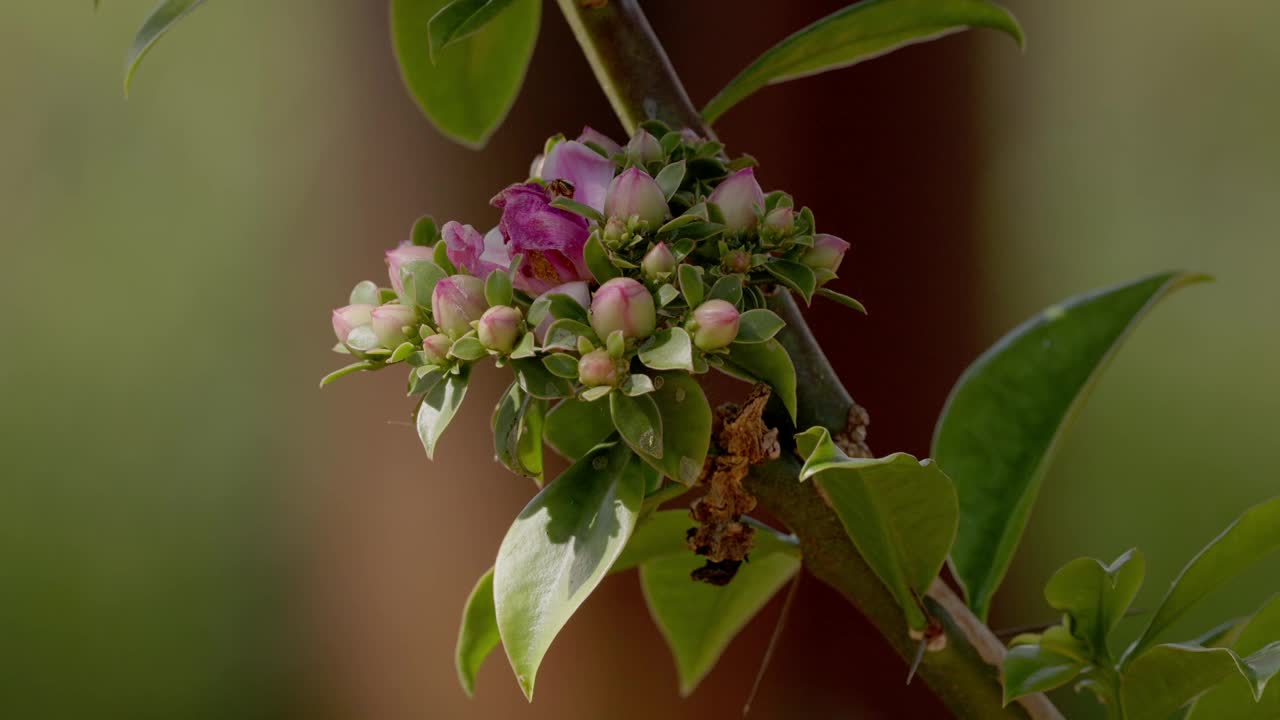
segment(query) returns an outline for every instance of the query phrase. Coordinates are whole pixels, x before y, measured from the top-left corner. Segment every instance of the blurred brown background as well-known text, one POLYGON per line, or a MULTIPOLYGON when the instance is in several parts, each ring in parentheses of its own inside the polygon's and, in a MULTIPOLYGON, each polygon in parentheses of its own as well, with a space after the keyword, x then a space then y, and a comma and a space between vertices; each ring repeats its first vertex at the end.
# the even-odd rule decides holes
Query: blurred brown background
MULTIPOLYGON (((139 73, 131 101, 119 98, 119 58, 150 0, 120 0, 94 15, 85 3, 12 3, 0 8, 0 220, 0 296, 8 310, 0 383, 0 716, 39 718, 623 718, 737 717, 779 609, 770 604, 689 701, 676 698, 674 670, 630 575, 608 580, 567 627, 540 673, 537 703, 526 705, 499 654, 482 670, 476 700, 466 700, 453 678, 452 651, 463 601, 533 488, 492 465, 487 417, 503 384, 497 371, 483 372, 435 465, 421 456, 398 373, 356 377, 316 392, 315 381, 334 365, 327 313, 358 279, 383 277, 382 256, 423 212, 487 226, 496 218, 487 198, 522 175, 545 136, 588 124, 619 137, 620 130, 552 3, 521 99, 487 150, 473 154, 436 136, 401 89, 390 52, 384 3, 211 2, 163 42, 139 73)), ((1010 3, 1030 37, 1026 55, 995 33, 966 33, 835 73, 766 89, 726 115, 716 129, 732 151, 756 155, 765 187, 784 187, 816 212, 822 227, 855 243, 838 288, 867 302, 868 318, 818 304, 810 319, 856 397, 872 411, 872 447, 926 454, 934 416, 963 366, 1016 321, 1067 295, 1172 266, 1208 271, 1220 282, 1171 299, 1135 336, 1102 383, 1048 479, 1026 542, 996 607, 996 626, 1053 621, 1038 589, 1055 566, 1084 553, 1109 559, 1135 544, 1148 552, 1148 606, 1189 556, 1245 507, 1280 488, 1268 451, 1280 404, 1276 227, 1280 227, 1280 105, 1274 87, 1280 52, 1268 38, 1280 14, 1271 4, 1230 0, 1209 15, 1198 2, 1010 3)), ((938 717, 943 712, 854 611, 819 582, 806 578, 751 717, 938 717)), ((704 100, 767 45, 844 3, 652 2, 645 6, 695 100, 704 100)), ((1216 596, 1186 627, 1248 610, 1274 590, 1275 564, 1216 596)))

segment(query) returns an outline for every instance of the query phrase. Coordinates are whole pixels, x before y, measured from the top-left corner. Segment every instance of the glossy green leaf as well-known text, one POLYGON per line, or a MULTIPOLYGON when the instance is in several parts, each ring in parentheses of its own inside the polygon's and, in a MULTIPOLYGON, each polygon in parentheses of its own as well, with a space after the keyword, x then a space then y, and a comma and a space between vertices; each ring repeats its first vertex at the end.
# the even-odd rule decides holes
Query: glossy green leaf
POLYGON ((772 338, 785 326, 785 322, 777 315, 770 310, 760 308, 746 311, 741 315, 739 321, 739 332, 734 342, 749 344, 764 342, 772 338))
POLYGON ((366 280, 357 284, 350 293, 349 300, 350 304, 362 304, 377 305, 381 304, 381 297, 379 287, 372 281, 366 280))
POLYGON ((431 309, 432 295, 435 287, 439 280, 447 277, 447 272, 435 262, 426 260, 419 260, 408 263, 401 267, 400 273, 404 292, 400 299, 405 305, 415 305, 427 309, 431 309))
POLYGON ((655 388, 652 378, 646 375, 640 374, 631 374, 619 386, 619 390, 629 396, 633 396, 642 395, 654 392, 655 388))
POLYGON ((554 199, 551 204, 554 207, 565 210, 597 223, 603 225, 606 220, 600 211, 590 206, 576 201, 571 198, 565 196, 561 196, 554 199))
POLYGON ((1124 616, 1142 585, 1145 573, 1145 557, 1135 549, 1125 553, 1109 566, 1092 558, 1079 558, 1067 564, 1054 573, 1046 584, 1045 596, 1050 606, 1067 614, 1071 621, 1072 634, 1087 645, 1094 657, 1103 662, 1111 657, 1107 642, 1108 634, 1124 616))
POLYGON ((448 371, 438 366, 422 366, 416 368, 411 372, 409 381, 408 396, 425 395, 429 393, 449 375, 448 371))
MULTIPOLYGON (((686 169, 684 160, 680 160, 664 167, 655 177, 655 181, 662 191, 668 202, 678 190, 684 178, 686 169)), ((661 229, 667 229, 669 223, 663 225, 661 229)))
POLYGON ((511 4, 512 0, 453 0, 432 16, 428 24, 428 35, 430 46, 430 53, 433 58, 443 49, 472 35, 493 19, 504 9, 511 4))
POLYGON ((1249 509, 1191 560, 1176 579, 1143 633, 1126 654, 1127 658, 1138 657, 1143 649, 1161 640, 1173 623, 1202 597, 1280 548, 1280 496, 1249 509))
POLYGON ((464 367, 456 374, 449 374, 425 395, 416 412, 415 425, 428 457, 432 459, 440 438, 465 398, 470 373, 468 368, 464 367))
POLYGON ((611 415, 614 426, 623 440, 637 453, 661 460, 663 453, 663 419, 654 400, 647 395, 629 396, 621 392, 613 392, 609 397, 611 415))
POLYGON ((621 276, 621 272, 613 263, 604 247, 601 243, 597 234, 593 233, 588 239, 583 250, 585 262, 594 279, 601 284, 613 278, 621 276))
POLYGON ((646 470, 640 460, 622 443, 597 447, 544 488, 519 515, 501 544, 494 570, 495 607, 502 642, 525 696, 532 698, 536 672, 552 641, 576 610, 601 581, 628 542, 643 500, 646 470))
POLYGON ((545 426, 545 440, 557 453, 569 460, 575 461, 586 455, 590 450, 607 440, 614 432, 608 402, 587 402, 573 398, 565 398, 548 413, 545 426))
MULTIPOLYGON (((1274 720, 1280 717, 1280 683, 1267 684, 1260 698, 1255 698, 1249 683, 1245 678, 1229 677, 1219 685, 1197 700, 1185 720, 1274 720)), ((1251 654, 1280 639, 1280 595, 1275 595, 1235 631, 1231 649, 1240 655, 1251 654)))
POLYGON ((702 302, 705 292, 705 285, 702 279, 702 271, 698 266, 686 264, 678 266, 677 276, 681 292, 690 308, 696 307, 702 302))
POLYGON ((455 651, 455 664, 460 683, 468 697, 474 696, 476 675, 484 661, 501 643, 494 604, 493 577, 494 572, 492 567, 479 579, 466 603, 455 651))
POLYGON ((1004 8, 984 0, 868 0, 847 7, 823 18, 788 37, 767 51, 737 76, 709 102, 701 113, 708 124, 761 87, 852 65, 910 44, 927 41, 971 27, 988 27, 1004 31, 1022 43, 1022 32, 1015 19, 1004 8))
POLYGON ((541 484, 543 468, 542 438, 546 403, 543 399, 531 397, 520 386, 518 382, 514 382, 503 395, 495 409, 492 425, 496 457, 498 461, 516 474, 533 479, 541 484))
POLYGON ((511 359, 510 364, 522 389, 534 397, 545 399, 555 399, 569 396, 573 391, 573 383, 569 380, 552 374, 538 358, 511 359))
POLYGON ((1042 646, 1033 644, 1014 647, 1006 655, 1003 665, 1004 704, 1008 704, 1017 698, 1030 694, 1049 691, 1072 681, 1085 668, 1085 663, 1078 659, 1055 652, 1042 646))
POLYGON ((682 370, 690 372, 694 370, 692 341, 687 331, 678 326, 660 331, 650 338, 640 347, 638 355, 641 362, 648 367, 657 370, 682 370))
POLYGON ((708 295, 708 299, 720 299, 736 306, 742 300, 743 288, 742 275, 732 274, 720 278, 712 287, 708 295))
POLYGON ((573 351, 577 350, 579 337, 584 337, 595 340, 595 333, 586 323, 575 320, 569 319, 555 320, 547 329, 543 341, 543 348, 573 351))
POLYGON ((650 611, 675 660, 681 697, 688 696, 714 666, 732 639, 799 570, 801 561, 793 555, 757 547, 751 553, 748 561, 742 564, 731 582, 721 587, 691 580, 690 574, 705 563, 705 559, 690 552, 662 556, 642 563, 639 569, 642 590, 650 611))
POLYGON ((646 455, 645 459, 667 477, 686 486, 693 484, 701 474, 709 448, 712 428, 712 410, 703 390, 696 379, 683 372, 669 372, 657 376, 655 391, 642 397, 651 398, 662 418, 663 428, 662 438, 663 450, 660 457, 646 455))
POLYGON ((542 361, 544 365, 552 374, 563 378, 572 380, 578 378, 578 358, 566 353, 554 353, 543 358, 542 361))
POLYGON ((424 215, 414 222, 411 231, 411 243, 417 246, 432 247, 440 238, 440 230, 432 216, 428 215, 424 215))
POLYGON ((764 382, 771 386, 774 392, 785 406, 793 421, 796 417, 797 409, 795 370, 789 355, 775 338, 762 343, 733 343, 722 370, 729 374, 749 382, 764 382))
POLYGON ((799 480, 815 479, 862 556, 899 601, 912 628, 923 629, 927 621, 918 601, 937 577, 955 537, 959 514, 954 488, 950 480, 932 461, 922 461, 901 452, 879 459, 850 459, 834 444, 826 428, 814 427, 796 435, 797 450, 805 460, 799 480))
POLYGON ((783 285, 800 294, 806 303, 810 303, 817 286, 817 280, 813 270, 804 264, 790 260, 774 259, 767 262, 764 266, 765 270, 783 285))
POLYGON ((819 288, 815 294, 822 297, 855 310, 865 315, 867 311, 864 305, 856 299, 847 295, 825 288, 819 288))
POLYGON ((461 337, 451 345, 449 356, 468 362, 478 360, 487 356, 489 352, 474 334, 461 337))
POLYGON ((204 0, 162 0, 151 12, 135 35, 125 60, 124 92, 127 97, 135 73, 142 60, 160 39, 177 23, 203 4, 204 0))
POLYGON ((519 91, 537 38, 541 9, 539 0, 514 0, 506 10, 469 36, 443 49, 432 59, 430 36, 430 20, 447 4, 446 0, 392 0, 391 12, 393 44, 405 85, 426 116, 446 136, 469 147, 482 147, 507 114, 519 91))
POLYGON ((505 306, 511 304, 513 296, 513 289, 510 276, 506 272, 498 271, 490 272, 485 282, 484 290, 486 302, 491 306, 505 306))
POLYGON ((1121 685, 1121 697, 1126 720, 1164 720, 1204 692, 1233 677, 1240 677, 1246 682, 1254 699, 1261 697, 1270 678, 1280 671, 1280 642, 1274 642, 1243 658, 1232 650, 1224 648, 1206 648, 1194 645, 1174 644, 1158 645, 1141 654, 1124 670, 1121 685))
POLYGON ((328 374, 321 379, 320 384, 322 388, 340 378, 356 372, 374 370, 381 367, 382 363, 376 361, 366 360, 361 360, 338 369, 328 374))
POLYGON ((972 364, 956 383, 937 423, 932 450, 935 459, 956 483, 963 519, 952 555, 952 567, 977 615, 985 619, 992 595, 1004 576, 1028 520, 1042 478, 1060 440, 1102 370, 1131 331, 1156 302, 1174 290, 1205 277, 1168 272, 1127 284, 1082 295, 1048 309, 1010 332, 972 364))

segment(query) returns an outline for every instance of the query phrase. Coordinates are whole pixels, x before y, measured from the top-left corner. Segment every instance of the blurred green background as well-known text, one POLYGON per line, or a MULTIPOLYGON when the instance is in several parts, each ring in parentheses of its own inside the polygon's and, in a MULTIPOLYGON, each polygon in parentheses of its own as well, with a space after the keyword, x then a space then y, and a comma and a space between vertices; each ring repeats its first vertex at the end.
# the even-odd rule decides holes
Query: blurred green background
MULTIPOLYGON (((488 565, 506 524, 531 493, 488 465, 487 412, 501 387, 495 372, 473 394, 444 461, 428 467, 410 429, 398 377, 358 377, 318 393, 314 383, 332 365, 328 311, 358 279, 383 277, 381 256, 423 211, 486 224, 491 192, 521 175, 542 137, 589 122, 618 132, 551 5, 529 80, 510 122, 483 154, 451 147, 432 132, 399 89, 381 3, 212 2, 161 43, 139 72, 130 101, 121 98, 121 57, 152 0, 119 0, 94 13, 87 2, 9 2, 0 7, 0 294, 8 320, 0 363, 0 717, 223 718, 601 717, 591 701, 641 694, 612 716, 735 716, 772 623, 771 609, 690 702, 676 701, 674 675, 629 578, 606 585, 556 646, 535 706, 525 706, 499 656, 486 667, 475 702, 455 688, 451 655, 457 616, 472 582, 488 565)), ((838 354, 878 353, 851 384, 879 421, 878 450, 926 451, 929 424, 963 363, 1025 316, 1068 295, 1169 267, 1209 271, 1219 282, 1176 294, 1138 330, 1095 392, 1046 482, 1025 543, 996 605, 997 626, 1053 621, 1038 588, 1057 565, 1085 553, 1109 560, 1134 545, 1148 554, 1148 584, 1137 605, 1151 607, 1185 561, 1243 509, 1280 489, 1269 451, 1280 412, 1280 287, 1271 278, 1280 257, 1280 46, 1273 41, 1280 5, 1253 1, 1010 2, 1030 37, 1024 57, 995 35, 957 37, 843 72, 763 91, 724 120, 729 149, 757 154, 773 183, 795 189, 830 230, 854 239, 859 264, 844 288, 869 300, 874 316, 848 332, 818 314, 815 329, 838 354), (817 114, 834 126, 900 127, 891 143, 851 132, 826 143, 837 167, 813 169, 793 136, 817 114), (877 191, 896 198, 958 196, 964 208, 922 204, 900 214, 875 201, 877 191), (951 280, 931 295, 910 280, 924 272, 951 280), (879 247, 898 248, 897 264, 875 264, 879 247), (895 410, 887 399, 903 388, 916 399, 895 410), (955 230, 955 239, 919 229, 924 221, 955 230), (900 234, 857 232, 876 221, 900 234)), ((894 717, 895 704, 923 688, 884 689, 849 678, 848 639, 866 631, 853 619, 805 620, 804 607, 841 608, 810 582, 752 717, 894 717), (828 641, 845 664, 825 672, 797 667, 828 641)), ((838 4, 786 9, 776 26, 759 13, 722 21, 723 1, 690 8, 672 0, 647 5, 696 97, 704 98, 765 44, 838 4), (741 44, 709 58, 689 28, 737 22, 741 44)), ((1184 623, 1189 635, 1280 590, 1275 562, 1215 595, 1184 623)), ((881 646, 859 646, 869 667, 881 646)))

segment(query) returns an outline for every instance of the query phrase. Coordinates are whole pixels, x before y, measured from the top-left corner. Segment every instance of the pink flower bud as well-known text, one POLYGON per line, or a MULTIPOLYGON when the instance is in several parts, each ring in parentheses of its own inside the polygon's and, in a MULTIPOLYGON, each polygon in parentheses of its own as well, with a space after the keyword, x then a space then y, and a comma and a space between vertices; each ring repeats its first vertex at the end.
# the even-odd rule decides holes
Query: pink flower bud
POLYGON ((751 259, 748 253, 740 249, 736 249, 725 254, 722 259, 723 266, 732 273, 745 273, 750 267, 751 259))
POLYGON ((432 312, 436 327, 452 337, 457 337, 469 331, 471 322, 479 319, 487 307, 484 295, 484 282, 474 276, 454 275, 440 280, 433 291, 432 300, 432 312))
POLYGON ((583 355, 578 363, 579 381, 584 385, 588 387, 617 385, 618 379, 617 362, 604 350, 594 350, 583 355))
POLYGON ((637 167, 632 167, 615 177, 609 186, 604 205, 604 213, 607 217, 626 219, 634 215, 655 229, 666 219, 668 208, 663 192, 654 179, 637 167))
POLYGON ((371 315, 372 328, 382 346, 389 349, 393 349, 407 340, 409 335, 417 325, 416 311, 412 307, 399 304, 385 304, 373 309, 371 315))
POLYGON ((358 327, 369 324, 374 306, 367 304, 354 304, 333 310, 332 323, 335 334, 339 342, 346 343, 352 330, 358 327))
POLYGON ((481 317, 477 328, 478 340, 487 348, 502 353, 510 353, 514 347, 521 334, 522 316, 518 309, 506 306, 494 306, 485 311, 481 317))
POLYGON ((733 304, 721 299, 713 299, 705 302, 694 310, 688 329, 692 331, 694 344, 699 348, 706 351, 715 350, 728 346, 737 336, 739 328, 739 312, 733 304))
POLYGON ((442 365, 448 362, 448 354, 452 346, 452 341, 447 335, 441 334, 435 334, 429 336, 423 340, 423 353, 429 363, 437 365, 442 365))
POLYGON ((675 257, 665 243, 660 242, 645 255, 641 265, 642 270, 646 276, 652 279, 673 272, 677 264, 675 257))
POLYGON ((763 208, 765 201, 763 191, 754 176, 754 169, 749 167, 731 175, 720 183, 708 197, 708 201, 716 204, 724 215, 727 227, 732 231, 745 231, 755 228, 757 221, 756 212, 757 208, 763 208))
MULTIPOLYGON (((563 284, 547 291, 544 295, 561 294, 569 296, 585 309, 590 306, 591 300, 588 284, 584 281, 576 281, 563 284)), ((548 313, 542 319, 534 330, 535 338, 541 343, 546 331, 555 319, 548 313)))
POLYGON ((411 262, 423 260, 432 260, 434 253, 433 248, 415 245, 408 241, 404 241, 396 248, 386 252, 386 259, 391 286, 399 296, 404 296, 404 288, 401 276, 401 268, 411 262))
POLYGON ((834 273, 838 270, 844 255, 851 245, 846 241, 831 234, 817 234, 814 238, 814 245, 800 258, 804 264, 815 269, 825 269, 834 273))
POLYGON ((625 338, 643 338, 652 334, 656 326, 656 315, 653 297, 641 283, 633 279, 620 277, 607 281, 596 291, 591 308, 591 326, 601 339, 607 338, 612 332, 620 330, 625 338))
POLYGON ((637 165, 645 165, 663 159, 664 155, 660 142, 651 134, 641 129, 632 137, 627 146, 627 158, 637 165))
POLYGON ((794 231, 795 210, 787 207, 778 207, 771 211, 765 216, 764 223, 764 227, 768 230, 782 236, 789 235, 794 231))

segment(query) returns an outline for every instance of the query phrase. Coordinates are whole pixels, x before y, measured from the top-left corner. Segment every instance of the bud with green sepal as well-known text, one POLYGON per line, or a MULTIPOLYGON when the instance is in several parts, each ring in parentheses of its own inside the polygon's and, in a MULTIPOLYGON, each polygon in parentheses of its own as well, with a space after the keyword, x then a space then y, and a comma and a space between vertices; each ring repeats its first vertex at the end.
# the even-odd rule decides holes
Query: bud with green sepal
POLYGON ((482 345, 488 349, 503 354, 510 354, 522 334, 524 325, 521 311, 510 306, 500 305, 487 309, 477 323, 477 336, 482 345))
POLYGON ((693 312, 686 326, 692 336, 694 345, 704 351, 715 351, 729 346, 738 335, 740 318, 740 313, 734 305, 722 299, 711 299, 698 306, 693 312))
POLYGON ((485 285, 483 281, 473 276, 463 275, 452 275, 439 281, 433 291, 432 298, 432 313, 435 324, 444 333, 456 339, 471 329, 471 323, 477 321, 488 307, 485 298, 485 285))
POLYGON ((625 338, 641 339, 653 334, 656 327, 656 312, 653 297, 643 284, 631 278, 615 278, 606 282, 598 289, 592 302, 591 313, 591 326, 599 337, 606 338, 614 331, 621 331, 625 338))

